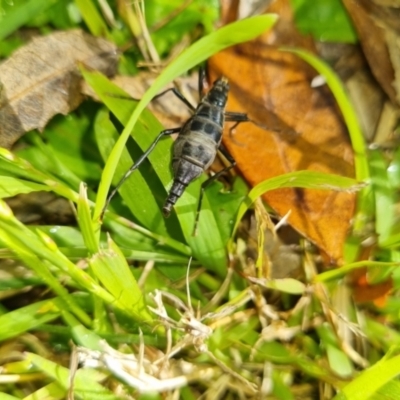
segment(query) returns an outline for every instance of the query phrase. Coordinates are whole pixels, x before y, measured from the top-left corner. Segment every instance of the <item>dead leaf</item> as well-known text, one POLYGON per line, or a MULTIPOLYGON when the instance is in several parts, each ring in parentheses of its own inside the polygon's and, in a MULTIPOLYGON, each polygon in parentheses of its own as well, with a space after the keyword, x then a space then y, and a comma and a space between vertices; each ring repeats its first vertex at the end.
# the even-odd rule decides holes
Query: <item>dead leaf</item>
MULTIPOLYGON (((302 273, 301 256, 296 250, 295 244, 298 244, 299 236, 289 225, 281 226, 278 232, 275 232, 275 225, 270 226, 271 222, 269 218, 264 215, 266 211, 264 206, 260 206, 258 200, 255 203, 255 216, 249 219, 244 222, 240 232, 241 236, 246 238, 246 256, 248 265, 254 266, 260 251, 260 242, 259 237, 261 228, 263 228, 264 239, 263 244, 263 260, 262 273, 259 271, 257 276, 269 279, 281 279, 290 277, 298 279, 302 273), (266 221, 266 227, 261 226, 257 220, 261 218, 266 221)), ((245 274, 251 275, 253 273, 245 271, 245 274)))
POLYGON ((373 302, 379 309, 385 306, 388 298, 393 289, 393 278, 389 278, 384 281, 379 283, 371 284, 368 280, 368 268, 361 268, 353 271, 351 275, 353 295, 354 301, 358 303, 362 303, 373 302))
POLYGON ((6 199, 7 204, 12 208, 14 214, 18 220, 25 224, 48 225, 61 225, 74 224, 76 220, 73 210, 69 201, 64 198, 58 196, 51 192, 39 191, 41 192, 33 192, 19 195, 6 199))
POLYGON ((367 59, 372 72, 382 88, 393 103, 400 104, 400 22, 400 8, 390 7, 388 2, 385 6, 376 1, 366 0, 344 0, 343 2, 353 22, 358 34, 362 48, 367 59))
POLYGON ((10 148, 14 142, 26 132, 35 129, 43 129, 51 118, 56 114, 67 114, 81 103, 83 99, 81 92, 81 78, 78 67, 79 62, 89 68, 98 70, 108 75, 115 74, 118 55, 115 45, 103 39, 94 37, 77 29, 64 32, 57 32, 47 36, 36 38, 31 42, 18 50, 8 59, 0 65, 0 146, 10 148))
POLYGON ((329 42, 317 42, 318 54, 331 65, 332 65, 346 87, 348 95, 355 109, 364 136, 368 143, 372 143, 387 146, 394 140, 393 133, 396 128, 400 113, 400 109, 393 103, 389 99, 373 75, 369 67, 363 52, 359 45, 331 43, 329 42))
MULTIPOLYGON (((305 63, 290 53, 279 51, 278 46, 294 46, 313 51, 313 44, 310 39, 301 36, 294 27, 288 1, 276 1, 268 11, 277 13, 281 16, 272 32, 256 40, 227 50, 214 56, 209 63, 212 79, 222 75, 228 78, 231 88, 228 105, 230 111, 246 112, 252 119, 265 126, 272 127, 269 132, 250 123, 241 124, 234 135, 224 134, 224 144, 235 159, 241 172, 252 186, 269 178, 296 170, 312 170, 352 177, 354 173, 352 148, 342 119, 337 111, 335 100, 326 86, 314 88, 310 84, 317 73, 305 63)), ((341 263, 343 246, 354 210, 355 195, 351 193, 295 189, 282 189, 265 194, 264 199, 281 216, 292 210, 288 221, 295 229, 315 243, 327 253, 333 263, 341 263)))

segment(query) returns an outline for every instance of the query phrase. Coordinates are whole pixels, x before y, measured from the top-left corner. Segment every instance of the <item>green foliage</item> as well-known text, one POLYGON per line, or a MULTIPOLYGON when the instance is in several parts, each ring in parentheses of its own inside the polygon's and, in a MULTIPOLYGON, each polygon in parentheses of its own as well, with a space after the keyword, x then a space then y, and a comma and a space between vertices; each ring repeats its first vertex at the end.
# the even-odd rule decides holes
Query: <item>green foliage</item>
POLYGON ((345 8, 340 0, 319 0, 310 2, 306 0, 291 0, 291 4, 293 8, 296 24, 300 31, 304 34, 311 34, 316 40, 324 42, 334 42, 355 43, 357 40, 357 36, 350 19, 346 12, 345 8))
MULTIPOLYGON (((27 360, 44 372, 48 377, 53 378, 54 382, 50 384, 38 391, 32 396, 24 397, 30 400, 45 398, 60 399, 64 399, 69 390, 70 369, 62 367, 58 364, 32 353, 27 353, 27 360)), ((121 398, 115 395, 107 389, 99 382, 105 378, 104 374, 89 368, 78 370, 74 379, 74 392, 81 398, 86 399, 117 400, 121 398)))
POLYGON ((0 41, 28 22, 34 21, 38 16, 42 14, 52 6, 57 3, 58 0, 29 0, 27 1, 22 0, 18 1, 14 1, 10 4, 5 3, 0 23, 0 41))
POLYGON ((218 3, 214 0, 195 0, 188 3, 177 15, 175 11, 182 6, 181 0, 155 0, 145 4, 146 20, 147 26, 151 28, 156 26, 162 21, 169 21, 166 25, 162 26, 153 33, 152 37, 159 54, 164 56, 186 35, 193 32, 202 35, 210 33, 214 30, 214 25, 218 17, 218 3), (197 28, 202 27, 202 32, 197 28))
MULTIPOLYGON (((400 288, 399 254, 400 232, 396 209, 400 184, 400 152, 396 149, 390 157, 379 150, 367 150, 355 113, 340 80, 321 60, 304 52, 291 49, 324 76, 342 111, 355 151, 357 180, 307 171, 299 171, 270 179, 248 191, 238 179, 230 192, 223 191, 221 182, 207 187, 196 238, 192 236, 200 184, 207 178, 205 174, 188 188, 168 220, 160 212, 172 179, 170 166, 172 139, 163 138, 139 169, 123 184, 100 225, 99 217, 109 191, 154 140, 163 127, 145 107, 164 86, 224 48, 254 38, 275 23, 276 16, 266 15, 240 21, 214 31, 219 12, 215 0, 188 2, 176 16, 174 12, 183 2, 160 0, 142 3, 152 42, 161 56, 168 56, 184 37, 194 42, 165 67, 139 102, 128 98, 126 92, 100 73, 80 67, 83 75, 102 103, 86 102, 70 115, 55 117, 42 133, 32 132, 23 137, 24 144, 13 153, 0 149, 0 199, 18 195, 51 192, 71 206, 71 221, 61 225, 22 223, 4 202, 0 201, 0 257, 23 269, 23 274, 0 276, 0 294, 13 299, 13 290, 28 298, 32 304, 5 302, 0 307, 0 347, 11 342, 30 349, 22 361, 8 361, 1 367, 7 377, 30 380, 30 393, 22 392, 14 383, 0 385, 4 399, 61 399, 68 396, 72 376, 74 396, 90 399, 117 399, 111 388, 123 388, 124 397, 138 395, 118 364, 135 356, 154 368, 164 363, 162 352, 173 342, 172 354, 187 363, 183 379, 199 380, 208 388, 224 374, 234 380, 240 394, 249 393, 261 375, 269 382, 270 394, 280 399, 296 398, 294 377, 315 394, 316 385, 330 387, 338 399, 399 398, 400 389, 395 377, 400 374, 398 357, 400 301, 392 295, 384 308, 373 310, 395 326, 389 327, 370 312, 359 336, 368 339, 370 350, 363 365, 344 344, 333 328, 342 315, 333 306, 332 297, 341 296, 342 278, 361 268, 368 268, 370 282, 380 282, 392 277, 395 292, 400 288), (283 187, 296 187, 333 190, 360 190, 355 233, 364 232, 368 221, 376 220, 377 247, 370 261, 353 262, 360 249, 359 237, 352 237, 346 250, 346 265, 317 274, 307 248, 303 263, 307 276, 278 279, 254 278, 236 270, 238 266, 228 257, 227 250, 241 261, 248 257, 246 244, 235 236, 240 222, 261 193, 283 187), (118 349, 100 370, 67 368, 57 357, 57 350, 69 352, 72 339, 90 359, 102 362, 111 354, 104 340, 118 349), (37 347, 36 334, 49 338, 44 348, 37 347), (270 306, 280 295, 280 309, 270 306)), ((125 46, 141 28, 137 15, 113 8, 115 3, 90 0, 66 1, 14 0, 13 6, 2 1, 3 15, 0 25, 0 53, 4 58, 25 41, 21 28, 35 28, 40 34, 55 29, 83 28, 125 46), (106 15, 105 4, 112 6, 114 23, 106 15)), ((292 0, 298 25, 319 39, 354 42, 356 37, 339 1, 313 3, 292 0)), ((138 71, 137 64, 143 58, 136 46, 122 56, 119 70, 130 73, 138 71)), ((346 329, 361 330, 356 317, 358 311, 353 304, 347 306, 346 329)), ((179 390, 182 399, 199 398, 199 385, 187 384, 179 390)), ((148 398, 162 398, 152 392, 148 398)), ((139 369, 132 368, 130 378, 139 369)))

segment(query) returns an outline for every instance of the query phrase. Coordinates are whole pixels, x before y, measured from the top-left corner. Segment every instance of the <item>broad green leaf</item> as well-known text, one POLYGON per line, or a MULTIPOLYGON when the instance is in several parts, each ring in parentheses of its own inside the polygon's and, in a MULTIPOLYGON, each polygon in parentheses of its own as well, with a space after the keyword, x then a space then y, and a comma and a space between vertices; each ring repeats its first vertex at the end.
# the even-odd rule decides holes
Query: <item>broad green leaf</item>
POLYGON ((391 380, 378 390, 376 394, 372 396, 370 400, 400 400, 400 383, 396 380, 391 380))

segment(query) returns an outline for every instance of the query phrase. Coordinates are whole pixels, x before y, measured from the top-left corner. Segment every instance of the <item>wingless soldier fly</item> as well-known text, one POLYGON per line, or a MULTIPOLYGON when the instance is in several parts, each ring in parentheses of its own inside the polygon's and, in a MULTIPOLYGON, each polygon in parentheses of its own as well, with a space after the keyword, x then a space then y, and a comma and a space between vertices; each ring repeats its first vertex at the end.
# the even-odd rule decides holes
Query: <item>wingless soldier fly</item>
MULTIPOLYGON (((179 134, 173 145, 173 153, 172 166, 174 177, 173 183, 163 207, 163 213, 165 217, 169 216, 173 207, 188 185, 210 167, 214 160, 218 150, 226 157, 230 164, 226 167, 212 176, 202 184, 198 204, 193 234, 195 234, 205 188, 222 174, 234 167, 237 164, 221 143, 225 120, 236 122, 231 130, 235 128, 241 122, 251 121, 245 113, 225 112, 229 88, 229 84, 224 76, 215 81, 210 89, 201 99, 197 107, 193 107, 187 99, 175 88, 168 89, 157 96, 157 98, 169 91, 173 91, 176 96, 194 112, 191 118, 181 127, 161 131, 149 148, 144 152, 125 174, 118 183, 107 199, 102 216, 113 197, 132 172, 137 169, 148 156, 162 137, 175 133, 179 134)), ((199 74, 199 94, 202 95, 202 90, 204 74, 199 74)))

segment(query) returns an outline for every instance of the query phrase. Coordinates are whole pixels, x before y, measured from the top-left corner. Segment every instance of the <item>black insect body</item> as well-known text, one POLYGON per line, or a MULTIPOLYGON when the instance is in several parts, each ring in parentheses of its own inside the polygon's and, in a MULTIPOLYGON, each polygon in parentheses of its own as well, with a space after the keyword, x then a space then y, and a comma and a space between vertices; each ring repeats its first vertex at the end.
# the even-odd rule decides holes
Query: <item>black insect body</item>
POLYGON ((225 117, 224 113, 229 89, 229 84, 225 78, 220 78, 215 82, 213 86, 200 102, 193 115, 185 124, 180 131, 179 135, 174 144, 172 166, 174 174, 174 181, 163 208, 164 215, 169 217, 172 207, 183 193, 188 185, 210 167, 216 156, 219 147, 221 143, 225 117))
MULTIPOLYGON (((180 133, 174 143, 172 166, 174 174, 174 180, 163 208, 163 213, 166 218, 170 215, 172 208, 190 183, 201 175, 214 162, 218 149, 231 164, 211 177, 202 184, 197 210, 194 233, 196 229, 204 191, 207 186, 225 172, 235 166, 236 162, 221 144, 223 130, 225 121, 232 121, 236 122, 231 130, 242 122, 251 121, 245 113, 225 112, 229 89, 227 78, 221 77, 215 81, 208 93, 202 98, 197 108, 193 107, 187 99, 176 89, 168 89, 156 97, 158 97, 170 90, 193 111, 193 115, 182 127, 164 130, 159 134, 151 145, 125 174, 111 193, 108 198, 102 213, 103 215, 112 198, 131 173, 138 168, 151 152, 162 137, 176 133, 180 133)), ((199 93, 202 93, 203 74, 199 76, 199 93)))

